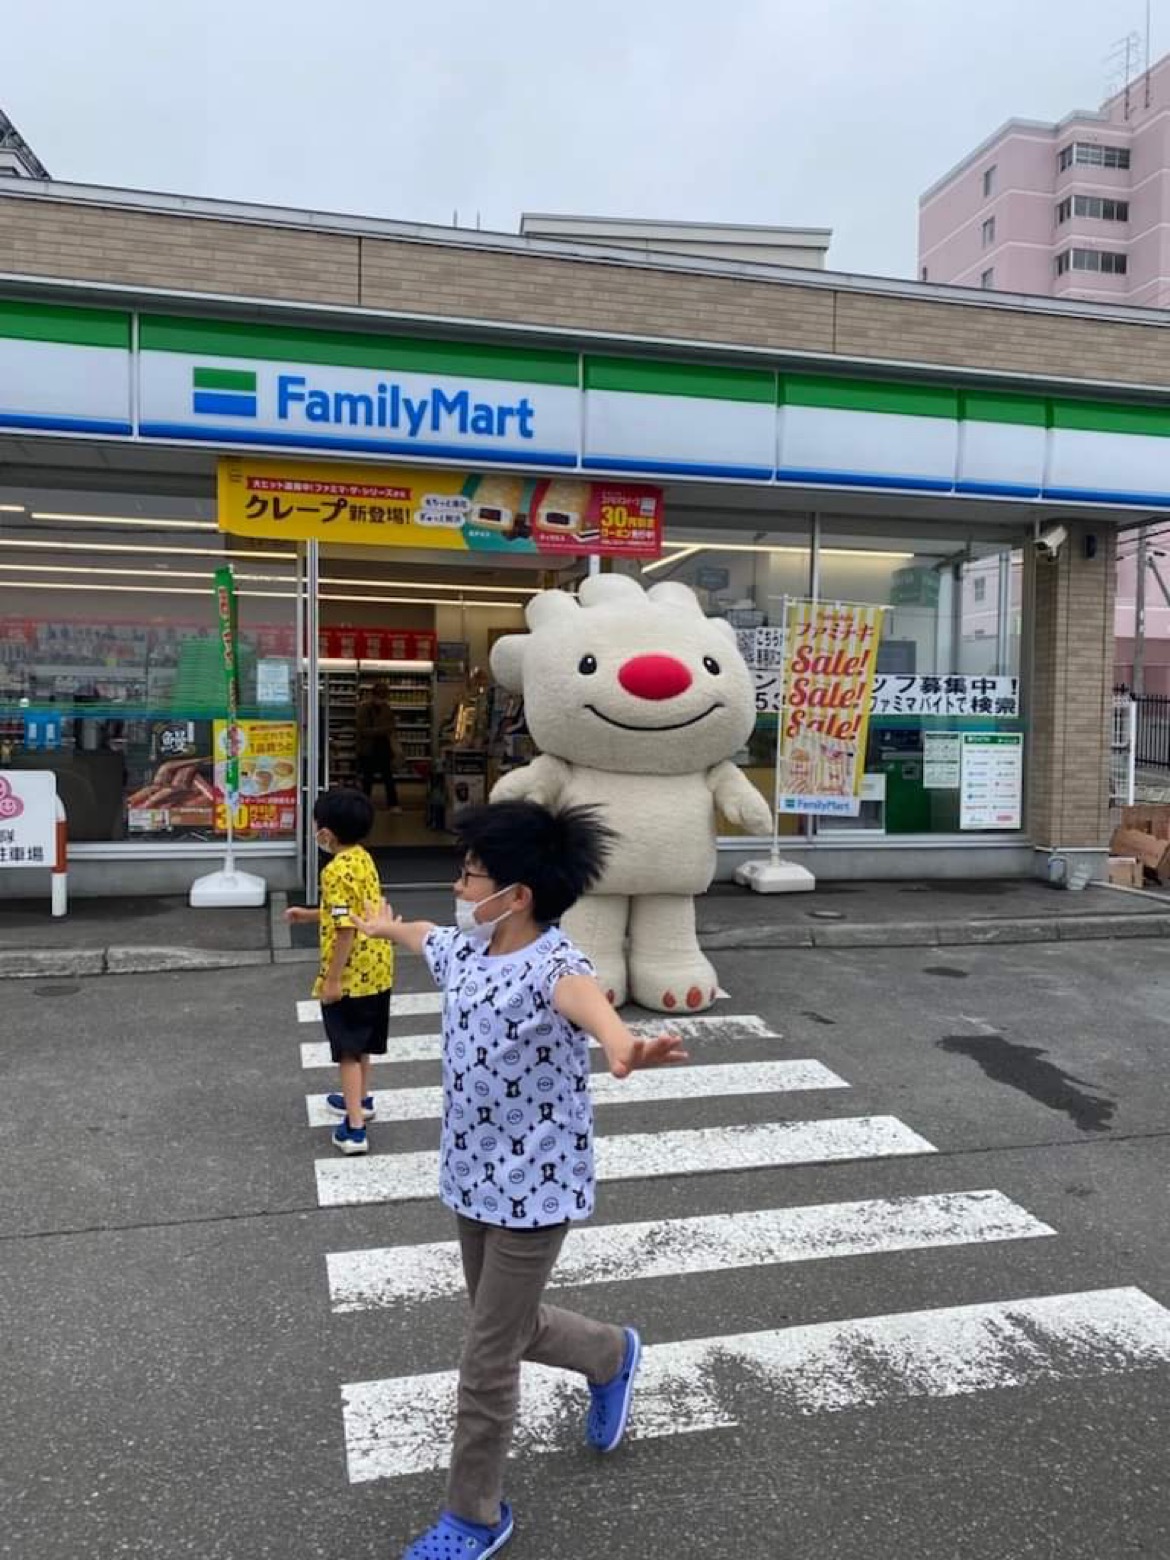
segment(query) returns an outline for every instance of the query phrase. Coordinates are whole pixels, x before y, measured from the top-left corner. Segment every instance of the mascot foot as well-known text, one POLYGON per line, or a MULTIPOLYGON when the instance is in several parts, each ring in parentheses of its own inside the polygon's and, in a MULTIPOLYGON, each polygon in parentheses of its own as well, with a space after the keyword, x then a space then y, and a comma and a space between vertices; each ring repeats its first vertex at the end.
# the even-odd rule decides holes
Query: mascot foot
POLYGON ((632 958, 630 964, 630 985, 635 1002, 649 1010, 667 1013, 684 1014, 704 1011, 715 1002, 717 994, 717 977, 711 964, 697 951, 687 960, 647 959, 632 958))
POLYGON ((616 1008, 621 1008, 628 999, 628 983, 626 971, 623 960, 602 960, 595 961, 595 977, 610 1003, 616 1008))

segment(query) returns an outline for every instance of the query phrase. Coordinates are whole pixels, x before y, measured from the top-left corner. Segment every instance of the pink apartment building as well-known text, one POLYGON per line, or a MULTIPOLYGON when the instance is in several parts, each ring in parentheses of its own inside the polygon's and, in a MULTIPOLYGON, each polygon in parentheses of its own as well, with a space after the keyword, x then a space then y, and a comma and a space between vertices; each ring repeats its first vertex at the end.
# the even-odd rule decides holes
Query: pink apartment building
MULTIPOLYGON (((919 204, 919 275, 922 280, 1068 299, 1151 307, 1170 307, 1170 59, 1168 55, 1097 111, 1077 111, 1055 124, 1013 118, 923 194, 919 204)), ((1170 608, 1153 573, 1146 580, 1145 690, 1170 695, 1170 608)), ((1116 607, 1115 674, 1119 683, 1132 684, 1137 570, 1136 542, 1131 536, 1119 549, 1116 607)), ((1170 588, 1170 528, 1156 527, 1150 536, 1153 559, 1170 588)), ((981 601, 964 601, 965 635, 983 638, 992 630, 981 621, 981 601)))
POLYGON ((1162 307, 1170 303, 1170 59, 1168 55, 1097 111, 1077 111, 1055 124, 1013 118, 919 198, 919 274, 923 280, 1061 298, 1162 307))

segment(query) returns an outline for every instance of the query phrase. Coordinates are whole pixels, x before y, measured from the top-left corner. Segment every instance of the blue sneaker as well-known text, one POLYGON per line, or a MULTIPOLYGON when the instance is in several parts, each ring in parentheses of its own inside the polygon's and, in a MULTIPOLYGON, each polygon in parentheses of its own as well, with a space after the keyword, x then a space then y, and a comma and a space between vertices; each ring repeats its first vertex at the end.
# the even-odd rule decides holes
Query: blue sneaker
POLYGON ((352 1128, 346 1120, 342 1120, 332 1133, 332 1144, 342 1153, 348 1155, 363 1155, 369 1152, 368 1134, 365 1128, 352 1128))
POLYGON ((410 1544, 402 1560, 486 1560, 500 1551, 512 1536, 513 1520, 511 1508, 502 1501, 499 1523, 492 1526, 470 1523, 445 1511, 434 1526, 410 1544))
MULTIPOLYGON (((339 1092, 334 1092, 326 1095, 325 1102, 327 1110, 333 1115, 343 1119, 347 1118, 347 1109, 343 1095, 339 1092)), ((376 1109, 373 1094, 362 1097, 361 1106, 363 1118, 368 1121, 376 1117, 376 1109)))
POLYGON ((611 1452, 620 1444, 625 1432, 642 1351, 640 1335, 633 1327, 625 1327, 626 1349, 620 1370, 609 1382, 599 1385, 590 1384, 591 1404, 587 1420, 586 1433, 588 1443, 602 1453, 611 1452))

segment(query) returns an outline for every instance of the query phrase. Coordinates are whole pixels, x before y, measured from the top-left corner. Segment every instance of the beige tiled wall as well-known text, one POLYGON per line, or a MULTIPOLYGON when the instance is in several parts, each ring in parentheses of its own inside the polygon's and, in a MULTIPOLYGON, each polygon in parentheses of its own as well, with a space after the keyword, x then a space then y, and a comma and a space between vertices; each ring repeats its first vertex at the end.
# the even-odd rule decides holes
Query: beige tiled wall
POLYGON ((1070 523, 1068 540, 1054 561, 1032 557, 1027 564, 1034 602, 1033 659, 1029 716, 1031 734, 1028 831, 1035 845, 1055 848, 1100 847, 1107 843, 1109 831, 1109 755, 1114 657, 1115 538, 1107 528, 1070 523), (1097 537, 1097 557, 1086 559, 1084 541, 1087 532, 1097 537))
POLYGON ((515 253, 78 203, 6 198, 0 190, 0 270, 22 274, 407 312, 829 354, 1134 383, 1170 384, 1170 357, 1161 325, 1039 315, 1006 306, 985 308, 938 299, 899 298, 888 294, 649 269, 642 266, 515 253))

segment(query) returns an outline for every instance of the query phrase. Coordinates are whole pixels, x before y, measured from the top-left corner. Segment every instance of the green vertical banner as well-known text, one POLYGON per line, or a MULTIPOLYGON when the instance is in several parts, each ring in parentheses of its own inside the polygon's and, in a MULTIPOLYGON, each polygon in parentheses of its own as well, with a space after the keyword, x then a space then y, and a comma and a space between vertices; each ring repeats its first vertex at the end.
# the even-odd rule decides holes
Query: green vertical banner
POLYGON ((238 732, 239 693, 237 603, 231 566, 223 566, 215 571, 215 584, 220 641, 227 696, 227 747, 225 773, 228 810, 233 815, 238 804, 239 783, 238 732))

